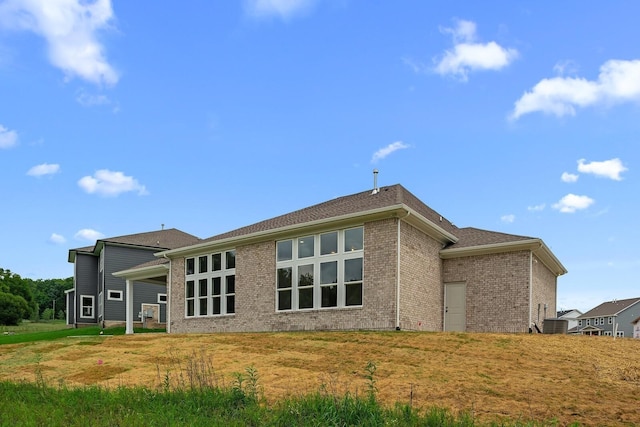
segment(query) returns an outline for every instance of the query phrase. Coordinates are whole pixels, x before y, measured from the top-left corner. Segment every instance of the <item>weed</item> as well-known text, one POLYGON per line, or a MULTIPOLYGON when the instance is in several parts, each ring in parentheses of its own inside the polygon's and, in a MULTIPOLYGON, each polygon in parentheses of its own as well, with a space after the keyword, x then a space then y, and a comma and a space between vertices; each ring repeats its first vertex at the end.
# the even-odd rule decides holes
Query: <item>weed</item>
POLYGON ((365 369, 366 373, 365 374, 365 378, 367 382, 367 394, 368 398, 371 402, 375 402, 378 390, 376 386, 375 371, 376 373, 377 368, 376 364, 372 361, 368 361, 365 369))

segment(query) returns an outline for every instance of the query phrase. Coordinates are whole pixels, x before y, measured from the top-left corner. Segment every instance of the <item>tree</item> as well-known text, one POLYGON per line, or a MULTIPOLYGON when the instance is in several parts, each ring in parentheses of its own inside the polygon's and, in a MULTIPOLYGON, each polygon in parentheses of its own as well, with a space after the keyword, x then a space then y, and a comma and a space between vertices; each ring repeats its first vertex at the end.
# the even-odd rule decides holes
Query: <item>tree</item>
POLYGON ((27 304, 27 311, 24 315, 24 318, 28 318, 33 314, 38 314, 38 307, 33 297, 33 294, 31 288, 26 280, 22 279, 19 275, 11 272, 12 271, 0 268, 0 288, 3 292, 22 297, 27 304))
POLYGON ((32 280, 28 279, 34 296, 34 299, 40 307, 41 312, 48 308, 54 309, 58 313, 58 317, 62 319, 66 316, 64 312, 66 302, 65 297, 65 290, 73 288, 73 278, 70 277, 65 279, 44 279, 32 280), (64 311, 61 317, 58 311, 60 310, 64 311))
POLYGON ((17 325, 29 314, 29 308, 27 302, 23 297, 4 292, 0 292, 0 324, 7 325, 17 325))

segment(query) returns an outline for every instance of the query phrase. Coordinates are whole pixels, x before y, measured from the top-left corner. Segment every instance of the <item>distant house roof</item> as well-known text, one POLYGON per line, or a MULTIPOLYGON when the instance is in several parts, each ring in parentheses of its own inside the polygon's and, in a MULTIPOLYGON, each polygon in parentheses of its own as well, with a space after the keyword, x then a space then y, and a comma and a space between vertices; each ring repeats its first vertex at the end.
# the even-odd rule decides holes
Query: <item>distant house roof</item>
POLYGON ((560 318, 568 314, 575 313, 576 313, 581 316, 582 312, 576 309, 570 309, 568 310, 562 310, 557 312, 557 318, 560 318))
POLYGON ((158 251, 174 249, 195 244, 202 240, 197 237, 174 228, 161 230, 106 238, 97 240, 95 245, 81 248, 73 249, 69 250, 69 262, 74 262, 76 253, 83 253, 95 255, 97 256, 104 244, 114 244, 141 247, 156 248, 158 251))
POLYGON ((632 298, 628 299, 616 300, 605 302, 590 310, 578 317, 580 319, 598 317, 612 316, 616 315, 622 311, 636 304, 640 303, 640 298, 632 298))

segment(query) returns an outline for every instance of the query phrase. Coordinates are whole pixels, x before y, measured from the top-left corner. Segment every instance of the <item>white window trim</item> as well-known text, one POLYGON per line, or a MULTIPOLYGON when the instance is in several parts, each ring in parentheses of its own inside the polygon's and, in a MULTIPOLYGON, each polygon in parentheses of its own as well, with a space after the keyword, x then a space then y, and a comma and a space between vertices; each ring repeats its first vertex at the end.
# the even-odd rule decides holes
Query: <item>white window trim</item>
MULTIPOLYGON (((280 291, 275 283, 275 313, 285 313, 318 310, 328 310, 362 308, 362 304, 358 305, 346 305, 346 285, 353 283, 364 283, 364 226, 357 226, 339 230, 332 230, 312 235, 302 235, 287 239, 276 241, 276 280, 278 268, 291 268, 291 288, 284 288, 291 291, 291 309, 279 309, 278 304, 280 291), (299 308, 298 267, 313 264, 314 273, 313 296, 314 305, 310 308, 299 308), (344 282, 344 267, 345 261, 351 259, 363 259, 363 276, 361 282, 344 282), (345 240, 344 231, 363 228, 363 249, 348 251, 344 249, 345 240), (320 284, 320 269, 322 263, 337 262, 337 284, 320 284), (321 235, 337 232, 338 236, 337 246, 338 252, 333 254, 320 255, 321 235), (308 237, 314 237, 314 257, 298 258, 298 240, 308 237), (337 285, 337 306, 322 307, 322 287, 337 285), (277 243, 292 241, 292 260, 277 261, 277 243)), ((363 288, 362 303, 364 300, 364 286, 363 288)))
POLYGON ((160 304, 166 304, 167 302, 167 294, 165 293, 158 293, 157 296, 157 302, 160 304))
POLYGON ((123 296, 124 292, 121 290, 108 290, 107 293, 107 300, 116 301, 123 301, 123 296), (119 296, 112 296, 112 292, 114 294, 119 294, 119 296))
POLYGON ((95 307, 95 297, 92 295, 80 295, 80 318, 90 319, 94 319, 95 307), (87 306, 83 305, 83 301, 86 297, 91 299, 91 315, 89 316, 85 316, 84 313, 84 308, 90 306, 87 306))
POLYGON ((226 258, 227 253, 232 252, 236 253, 235 249, 229 249, 205 255, 198 255, 191 257, 185 259, 185 308, 184 315, 186 319, 209 317, 234 316, 236 309, 235 296, 236 294, 234 285, 234 292, 227 294, 227 278, 233 276, 235 286, 235 267, 227 269, 226 258), (213 314, 213 278, 220 278, 220 282, 221 291, 219 295, 214 296, 220 299, 220 314, 213 314), (208 271, 199 273, 199 259, 204 256, 208 258, 207 263, 208 271), (213 255, 221 255, 221 269, 213 272, 213 255), (194 281, 194 296, 190 298, 186 297, 187 282, 194 281), (187 274, 186 267, 187 263, 186 259, 194 259, 194 274, 187 274), (207 279, 207 295, 200 295, 200 280, 207 279), (200 313, 200 299, 207 298, 207 313, 200 313), (234 303, 233 312, 228 312, 227 302, 229 297, 234 297, 234 303), (188 301, 193 301, 194 307, 194 315, 188 315, 188 301))

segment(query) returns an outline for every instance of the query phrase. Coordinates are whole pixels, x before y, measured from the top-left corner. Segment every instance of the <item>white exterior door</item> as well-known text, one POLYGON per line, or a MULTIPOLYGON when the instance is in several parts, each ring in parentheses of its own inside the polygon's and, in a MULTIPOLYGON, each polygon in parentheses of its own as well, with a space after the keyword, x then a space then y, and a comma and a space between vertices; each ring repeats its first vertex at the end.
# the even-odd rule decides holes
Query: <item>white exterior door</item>
POLYGON ((466 283, 450 283, 445 285, 445 304, 444 327, 445 331, 466 331, 466 283))

